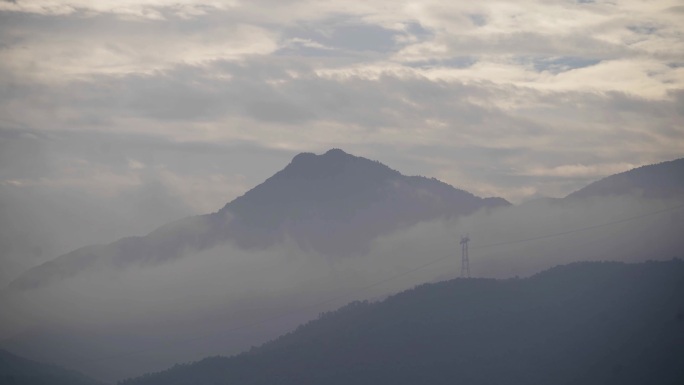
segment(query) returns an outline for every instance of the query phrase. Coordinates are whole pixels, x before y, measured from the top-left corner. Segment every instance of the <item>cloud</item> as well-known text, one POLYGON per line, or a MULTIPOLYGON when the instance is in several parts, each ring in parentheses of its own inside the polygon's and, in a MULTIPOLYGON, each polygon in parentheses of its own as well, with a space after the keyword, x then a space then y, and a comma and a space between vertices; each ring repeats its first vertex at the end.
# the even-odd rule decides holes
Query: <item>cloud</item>
POLYGON ((130 375, 162 369, 176 362, 186 362, 213 354, 231 354, 281 334, 307 319, 356 299, 376 299, 421 283, 453 278, 459 274, 459 235, 469 233, 471 270, 474 276, 506 278, 529 275, 558 264, 582 260, 643 261, 647 259, 668 260, 681 251, 681 212, 667 209, 682 204, 681 198, 668 202, 624 196, 617 198, 603 198, 582 202, 539 202, 493 211, 486 211, 448 221, 426 222, 375 240, 368 255, 332 259, 298 248, 291 240, 265 250, 247 251, 226 244, 200 252, 189 252, 186 256, 164 264, 123 269, 95 268, 44 288, 0 296, 3 308, 12 310, 0 315, 0 334, 18 330, 48 333, 37 334, 34 354, 42 354, 54 361, 101 376, 108 371, 111 381, 130 375), (67 335, 68 344, 58 342, 67 335))
MULTIPOLYGON (((680 5, 675 1, 517 1, 444 2, 257 0, 252 1, 146 0, 139 1, 19 0, 0 2, 0 229, 0 284, 29 267, 86 244, 110 242, 125 235, 144 234, 162 223, 187 215, 212 212, 283 168, 298 151, 322 152, 334 147, 384 163, 404 173, 431 176, 482 196, 501 196, 517 203, 544 196, 561 197, 601 177, 639 166, 684 156, 684 44, 680 5)), ((387 257, 415 243, 415 254, 448 252, 453 245, 429 238, 431 233, 450 240, 467 222, 435 225, 400 234, 416 242, 409 244, 397 239, 378 245, 379 253, 387 257), (434 247, 418 241, 435 240, 434 247)), ((522 227, 512 219, 492 231, 486 218, 467 225, 495 238, 522 227)), ((142 286, 146 279, 168 279, 193 266, 179 264, 164 273, 140 272, 131 288, 142 286)), ((106 282, 115 310, 129 292, 115 288, 118 278, 106 282)), ((339 266, 340 279, 366 279, 339 266)), ((539 256, 519 270, 544 265, 539 256)), ((554 219, 573 214, 551 207, 554 219)), ((210 257, 205 267, 226 267, 210 257)), ((491 258, 488 271, 503 275, 491 258)), ((397 272, 410 264, 395 259, 397 272)), ((565 256, 572 256, 572 244, 565 244, 565 256)), ((382 272, 369 262, 368 271, 382 272)), ((625 210, 639 206, 630 200, 625 210)), ((554 250, 550 245, 537 256, 554 250)))
POLYGON ((142 135, 110 134, 79 132, 32 132, 0 129, 0 225, 4 230, 0 239, 0 284, 6 284, 27 269, 88 244, 109 243, 126 236, 143 235, 170 221, 191 215, 213 212, 278 170, 278 165, 289 161, 291 154, 243 143, 236 148, 202 143, 176 143, 142 135), (272 166, 261 162, 270 158, 272 166))
POLYGON ((0 184, 15 200, 27 191, 41 191, 31 204, 67 208, 77 198, 96 207, 118 206, 135 191, 154 191, 171 196, 181 210, 167 216, 157 213, 134 233, 182 212, 200 213, 214 210, 276 172, 299 151, 321 152, 334 147, 386 163, 404 173, 433 176, 479 195, 499 195, 517 203, 537 196, 562 196, 600 177, 638 166, 683 156, 684 49, 677 5, 670 1, 647 2, 487 1, 472 3, 361 1, 266 1, 239 2, 143 0, 134 2, 38 1, 0 2, 0 184))
MULTIPOLYGON (((497 193, 515 201, 521 198, 520 193, 535 190, 534 195, 563 195, 616 169, 604 169, 604 174, 573 175, 573 185, 524 186, 532 180, 522 177, 521 170, 536 168, 550 169, 569 164, 631 164, 637 166, 682 156, 680 118, 677 91, 666 91, 664 98, 651 99, 625 92, 585 90, 573 85, 580 84, 580 77, 569 77, 548 86, 532 78, 525 80, 530 86, 455 77, 440 80, 439 70, 391 69, 377 67, 366 69, 317 70, 308 63, 288 58, 266 58, 254 57, 240 62, 219 61, 199 67, 184 65, 156 74, 119 76, 101 75, 91 81, 74 82, 61 86, 27 86, 23 100, 10 95, 0 105, 6 119, 50 131, 96 132, 147 136, 149 141, 210 142, 236 147, 230 143, 256 143, 266 148, 287 150, 291 156, 300 151, 323 151, 336 146, 381 161, 394 157, 390 153, 400 147, 406 158, 419 163, 418 167, 408 166, 424 175, 435 176, 479 194, 497 193), (509 155, 492 159, 495 152, 509 155), (33 95, 39 91, 44 97, 36 100, 33 95), (477 185, 490 186, 480 190, 477 185)), ((284 158, 282 163, 268 166, 274 171, 284 166, 288 159, 284 158)), ((241 184, 245 189, 260 181, 252 179, 252 184, 241 184)), ((485 70, 479 63, 471 71, 485 70)), ((508 78, 513 73, 501 67, 508 78)), ((563 74, 585 70, 581 67, 563 74)), ((621 83, 637 82, 636 77, 621 83)), ((27 179, 20 174, 11 179, 27 179)), ((70 151, 82 151, 73 145, 70 151)))
POLYGON ((96 13, 110 13, 125 16, 146 19, 163 19, 167 12, 180 17, 194 17, 205 14, 211 11, 229 8, 236 6, 237 2, 229 1, 207 1, 185 0, 177 1, 155 0, 131 1, 127 0, 121 1, 103 1, 93 2, 81 0, 57 1, 52 0, 20 1, 8 1, 0 2, 0 11, 4 11, 50 15, 67 15, 77 13, 91 14, 96 13))
POLYGON ((248 55, 272 53, 277 47, 276 34, 261 27, 240 22, 231 18, 221 23, 214 22, 203 23, 193 19, 181 19, 174 22, 177 26, 163 21, 145 21, 122 19, 106 14, 85 17, 77 15, 52 16, 0 13, 0 17, 6 24, 2 27, 4 36, 3 42, 5 46, 0 55, 3 59, 2 67, 18 80, 51 84, 88 79, 98 75, 150 74, 184 64, 198 65, 215 60, 237 60, 248 55), (44 23, 49 27, 36 27, 44 23))
POLYGON ((546 177, 582 177, 597 178, 601 176, 620 173, 635 168, 634 164, 625 163, 617 164, 593 165, 589 166, 579 164, 569 165, 564 165, 551 168, 533 168, 522 172, 526 175, 546 177))

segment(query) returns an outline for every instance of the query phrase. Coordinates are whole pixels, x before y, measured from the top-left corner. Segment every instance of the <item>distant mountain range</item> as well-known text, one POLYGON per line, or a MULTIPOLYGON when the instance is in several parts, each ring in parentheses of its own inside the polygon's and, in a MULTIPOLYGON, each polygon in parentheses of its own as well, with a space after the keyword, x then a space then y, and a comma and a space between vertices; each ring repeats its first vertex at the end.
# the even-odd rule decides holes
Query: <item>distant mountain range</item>
POLYGON ((31 269, 13 281, 9 288, 22 290, 37 287, 68 277, 95 265, 126 266, 130 264, 148 265, 178 258, 189 250, 204 250, 226 241, 246 249, 264 248, 290 238, 305 250, 312 250, 328 256, 340 257, 367 252, 373 239, 422 222, 440 218, 448 219, 482 210, 511 205, 503 198, 481 198, 437 180, 418 176, 406 176, 378 162, 348 154, 337 148, 320 155, 304 152, 294 157, 289 165, 242 196, 237 198, 215 213, 186 218, 164 226, 143 237, 128 237, 106 245, 86 246, 31 269))
MULTIPOLYGON (((294 240, 303 250, 312 250, 327 256, 338 257, 366 253, 375 238, 422 222, 441 218, 446 219, 471 214, 478 210, 510 206, 504 198, 481 198, 432 178, 404 175, 378 162, 348 154, 338 148, 321 155, 302 153, 294 157, 289 165, 262 183, 214 213, 187 218, 165 225, 145 236, 124 238, 107 245, 85 246, 29 270, 10 283, 9 287, 14 290, 34 288, 68 277, 96 265, 123 267, 133 264, 152 265, 179 258, 186 252, 203 250, 229 241, 244 249, 264 248, 289 239, 294 240)), ((684 158, 638 168, 599 180, 567 196, 564 201, 603 196, 634 194, 655 198, 664 198, 684 195, 684 158)))
POLYGON ((0 350, 0 384, 7 385, 104 385, 103 384, 87 377, 83 374, 56 366, 40 363, 17 356, 4 350, 0 350))
MULTIPOLYGON (((61 312, 59 302, 74 303, 70 290, 95 294, 103 282, 131 288, 118 306, 126 313, 129 296, 142 298, 152 304, 157 296, 167 299, 169 325, 154 336, 126 324, 93 322, 86 328, 51 323, 49 317, 36 317, 39 322, 2 342, 2 347, 22 356, 75 368, 101 380, 113 381, 219 352, 230 355, 289 330, 295 323, 274 321, 255 331, 196 341, 193 352, 180 343, 159 352, 88 362, 87 357, 104 358, 126 352, 144 350, 181 335, 192 334, 197 330, 219 331, 239 324, 231 320, 255 309, 266 319, 278 315, 281 308, 292 312, 297 323, 312 318, 314 313, 299 313, 298 307, 316 300, 306 297, 318 290, 285 292, 271 297, 269 282, 275 278, 277 290, 317 282, 313 287, 322 289, 319 300, 345 293, 340 283, 356 288, 368 282, 376 282, 443 254, 459 258, 457 237, 461 231, 475 231, 478 245, 514 240, 511 244, 474 251, 477 275, 506 277, 530 274, 560 263, 581 260, 639 261, 680 257, 684 244, 681 235, 684 174, 684 159, 647 166, 603 179, 566 197, 512 207, 502 198, 480 198, 431 178, 405 176, 375 161, 332 150, 321 155, 299 154, 282 170, 215 213, 183 219, 163 226, 144 237, 125 238, 108 245, 87 246, 30 270, 13 282, 5 298, 25 301, 30 315, 33 307, 61 312), (190 301, 177 301, 173 293, 190 293, 196 288, 209 288, 219 298, 192 314, 193 323, 170 325, 190 301), (27 291, 80 273, 84 279, 69 281, 70 285, 27 291), (286 253, 293 244, 319 255, 301 254, 291 260, 286 253), (271 266, 264 270, 239 270, 242 257, 260 267, 271 266), (155 266, 188 255, 181 262, 148 269, 135 269, 145 265, 155 266), (196 253, 223 244, 230 246, 200 256, 196 253), (234 246, 251 251, 269 248, 266 253, 239 253, 234 246), (264 295, 278 304, 252 302, 264 295), (204 272, 207 267, 218 274, 210 279, 204 272), (234 288, 247 291, 244 297, 231 292, 234 288), (569 234, 561 238, 545 236, 557 232, 569 234), (440 223, 477 212, 473 217, 440 223), (517 243, 518 239, 539 239, 534 242, 517 243), (237 285, 235 277, 250 283, 237 285), (185 265, 183 270, 164 270, 185 265), (124 272, 116 269, 132 267, 124 272)), ((423 281, 453 278, 456 265, 426 275, 423 281)), ((426 298, 447 307, 475 306, 452 298, 445 302, 426 298)), ((85 305, 73 308, 107 314, 111 311, 105 300, 97 310, 85 305)), ((382 295, 411 287, 410 281, 388 288, 382 295)), ((528 318, 511 320, 543 326, 528 318)), ((512 296, 520 286, 506 284, 512 296)), ((520 301, 519 311, 534 311, 520 301)), ((148 317, 145 309, 132 319, 148 317)), ((553 292, 552 284, 537 289, 553 292)), ((507 309, 505 302, 491 305, 507 309)), ((521 342, 510 336, 504 336, 507 340, 521 342)), ((486 352, 475 352, 485 358, 486 352)), ((223 365, 216 372, 224 373, 223 365)))
POLYGON ((327 384, 526 384, 681 384, 684 380, 684 261, 673 261, 632 264, 612 262, 576 263, 554 268, 526 279, 491 280, 487 279, 460 279, 419 286, 378 303, 356 302, 300 327, 295 331, 251 351, 229 358, 215 357, 126 381, 122 385, 245 384, 327 384))
POLYGON ((591 197, 602 196, 637 194, 652 198, 667 198, 684 194, 684 158, 641 167, 607 177, 592 183, 585 187, 568 195, 565 199, 582 199, 591 197))

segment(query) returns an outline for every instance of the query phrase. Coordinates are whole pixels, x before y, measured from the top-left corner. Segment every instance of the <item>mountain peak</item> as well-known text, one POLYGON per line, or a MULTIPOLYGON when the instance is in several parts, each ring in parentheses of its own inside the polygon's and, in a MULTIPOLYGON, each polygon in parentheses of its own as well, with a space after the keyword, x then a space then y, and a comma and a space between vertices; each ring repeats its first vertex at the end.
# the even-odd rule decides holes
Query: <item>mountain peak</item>
POLYGON ((142 261, 153 263, 180 257, 188 250, 203 250, 228 241, 244 249, 268 247, 292 238, 301 248, 330 256, 362 255, 368 253, 374 239, 421 222, 470 214, 481 208, 490 208, 509 205, 504 199, 484 199, 436 180, 417 176, 407 176, 377 161, 349 154, 336 148, 319 155, 312 153, 300 153, 284 168, 260 184, 226 205, 216 213, 186 219, 167 225, 144 237, 125 238, 109 245, 84 247, 30 270, 11 284, 20 289, 34 287, 51 279, 60 279, 72 272, 85 269, 96 261, 108 261, 119 266, 126 261, 142 261))
POLYGON ((291 163, 298 163, 308 161, 312 161, 324 159, 353 159, 357 157, 346 152, 341 149, 337 148, 333 148, 320 155, 310 152, 303 152, 298 154, 293 157, 291 163))
POLYGON ((345 174, 349 175, 364 176, 377 179, 383 179, 400 176, 400 173, 378 162, 349 154, 338 148, 333 148, 321 155, 317 155, 309 152, 304 152, 295 156, 287 167, 273 177, 277 179, 283 178, 306 179, 312 179, 329 178, 333 176, 345 174))
POLYGON ((346 158, 344 157, 353 158, 357 158, 352 155, 347 153, 341 149, 337 148, 333 148, 321 155, 317 155, 311 152, 303 152, 296 155, 292 159, 291 163, 299 163, 309 161, 315 161, 319 157, 334 158, 346 158))
POLYGON ((300 153, 283 169, 267 180, 225 206, 222 211, 231 213, 233 220, 227 233, 240 235, 234 237, 236 244, 246 247, 267 244, 271 239, 280 239, 286 236, 291 237, 299 243, 327 255, 340 255, 361 254, 367 252, 374 238, 417 223, 434 219, 469 214, 481 208, 508 205, 505 200, 483 199, 433 179, 407 176, 377 161, 349 154, 337 147, 320 155, 309 153, 300 153))
POLYGON ((332 148, 325 153, 324 156, 351 156, 351 155, 338 148, 332 148))
POLYGON ((289 164, 298 166, 302 165, 321 164, 330 164, 337 163, 335 164, 350 162, 360 159, 364 159, 347 153, 341 149, 333 148, 321 155, 309 152, 303 152, 295 155, 289 164))
POLYGON ((313 159, 317 157, 317 155, 313 153, 309 152, 303 152, 294 156, 290 163, 296 163, 305 162, 313 159))

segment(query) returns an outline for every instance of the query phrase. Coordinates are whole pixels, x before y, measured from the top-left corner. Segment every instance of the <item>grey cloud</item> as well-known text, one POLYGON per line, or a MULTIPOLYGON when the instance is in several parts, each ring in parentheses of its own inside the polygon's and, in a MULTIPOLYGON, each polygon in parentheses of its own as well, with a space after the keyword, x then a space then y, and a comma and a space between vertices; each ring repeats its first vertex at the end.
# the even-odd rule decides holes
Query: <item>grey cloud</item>
MULTIPOLYGON (((534 66, 537 71, 547 71, 556 74, 562 72, 594 65, 600 63, 601 59, 590 59, 578 57, 562 57, 556 58, 552 57, 550 58, 532 58, 531 60, 534 66)), ((517 59, 524 63, 526 60, 522 58, 517 59)))
MULTIPOLYGON (((485 12, 489 4, 406 10, 396 3, 326 3, 319 5, 268 0, 242 3, 241 7, 220 10, 188 9, 134 5, 155 12, 160 19, 103 11, 76 10, 65 15, 0 11, 0 285, 29 267, 86 244, 110 242, 122 236, 142 234, 167 221, 187 215, 213 211, 281 169, 299 151, 324 151, 333 146, 380 161, 404 173, 434 177, 479 195, 499 195, 516 202, 542 196, 563 196, 610 171, 684 156, 684 93, 681 89, 681 27, 669 18, 684 8, 646 4, 642 16, 621 2, 607 7, 587 1, 541 5, 533 12, 550 27, 530 30, 511 21, 507 12, 485 12), (565 6, 587 12, 561 25, 555 24, 565 6), (638 77, 629 88, 622 88, 619 80, 633 75, 638 77), (392 6, 393 11, 377 11, 382 4, 392 6), (587 172, 561 172, 570 166, 587 172), (415 48, 416 55, 401 55, 415 48)), ((126 272, 119 277, 95 275, 56 291, 44 311, 58 317, 57 303, 75 307, 74 318, 88 313, 88 301, 81 303, 60 297, 71 288, 84 295, 102 278, 104 283, 91 320, 97 325, 100 317, 120 321, 127 315, 154 330, 158 320, 188 310, 193 301, 206 295, 236 295, 221 312, 199 309, 209 330, 221 329, 233 310, 249 322, 262 316, 249 303, 260 304, 269 315, 284 304, 270 298, 274 292, 289 294, 287 306, 301 304, 291 282, 310 279, 305 273, 319 273, 329 284, 311 284, 302 290, 317 295, 340 293, 348 281, 358 285, 413 266, 429 254, 453 253, 455 234, 469 230, 475 242, 531 236, 568 218, 577 226, 603 219, 607 209, 598 202, 583 220, 569 207, 517 208, 495 219, 482 215, 456 223, 429 223, 380 241, 368 261, 349 259, 349 265, 308 265, 310 255, 293 247, 247 255, 231 249, 218 249, 164 271, 126 272), (146 301, 161 300, 165 304, 148 320, 125 311, 131 297, 146 301), (169 285, 170 291, 156 298, 151 281, 169 285), (260 267, 270 279, 243 281, 260 267), (207 274, 220 283, 192 290, 207 274), (301 273, 288 262, 301 262, 301 273)), ((650 250, 635 241, 643 229, 627 227, 619 245, 604 241, 610 232, 537 245, 532 251, 514 247, 504 256, 499 250, 476 255, 475 270, 495 276, 522 274, 580 255, 601 260, 613 250, 629 252, 629 259, 650 250), (572 249, 582 239, 599 248, 572 249)), ((611 205, 613 215, 653 207, 651 202, 625 200, 611 205)), ((656 241, 672 234, 653 232, 673 223, 662 220, 644 231, 656 241)), ((443 265, 414 281, 443 277, 443 265)), ((383 288, 369 297, 410 286, 412 282, 383 288)), ((287 328, 283 323, 259 335, 259 339, 287 328)), ((216 343, 214 353, 235 338, 234 334, 216 343)), ((224 305, 223 299, 211 297, 206 306, 224 305)), ((518 2, 511 7, 524 13, 526 4, 518 2)), ((247 337, 234 346, 248 347, 247 337)), ((199 350, 184 358, 200 358, 199 350)))
POLYGON ((484 37, 474 37, 452 36, 447 39, 452 52, 459 54, 477 54, 481 55, 502 54, 528 56, 534 55, 539 57, 548 56, 573 56, 594 59, 604 59, 631 56, 633 52, 620 45, 610 43, 587 35, 546 35, 541 33, 527 32, 514 32, 510 33, 501 33, 484 37))
POLYGON ((25 270, 86 244, 108 243, 125 236, 145 234, 164 223, 189 215, 216 211, 226 203, 274 173, 293 156, 292 152, 265 148, 253 143, 237 142, 228 145, 205 143, 178 143, 149 136, 86 132, 50 132, 2 129, 0 135, 0 226, 3 230, 0 240, 1 283, 6 283, 25 270))
MULTIPOLYGON (((238 60, 216 60, 199 64, 185 63, 144 74, 93 75, 53 83, 25 78, 3 65, 0 103, 5 129, 0 134, 0 173, 3 181, 45 179, 67 183, 64 172, 75 162, 95 174, 99 170, 141 179, 142 172, 129 170, 130 162, 138 162, 152 173, 163 169, 181 180, 208 181, 193 192, 206 191, 206 207, 222 205, 219 188, 229 188, 225 200, 266 178, 287 162, 298 149, 277 150, 273 137, 309 136, 317 139, 301 143, 301 149, 322 150, 334 145, 380 160, 389 159, 407 172, 437 177, 482 195, 500 195, 513 200, 523 199, 516 190, 529 188, 539 195, 563 195, 590 181, 588 176, 528 176, 529 168, 551 169, 566 165, 645 164, 682 156, 684 137, 681 129, 682 91, 670 90, 666 99, 654 100, 617 92, 545 91, 484 81, 430 80, 417 73, 399 74, 388 71, 370 80, 354 72, 341 77, 317 75, 319 69, 339 69, 386 59, 391 51, 403 47, 402 37, 411 37, 420 43, 441 37, 415 20, 394 31, 348 15, 335 18, 322 17, 294 26, 270 25, 283 40, 298 36, 330 47, 328 54, 312 59, 296 49, 268 56, 255 55, 238 60), (249 131, 244 140, 224 139, 190 142, 176 139, 170 127, 168 137, 152 130, 151 125, 187 126, 188 131, 206 123, 222 132, 249 131), (357 130, 330 146, 319 133, 327 123, 357 130), (107 135, 131 123, 140 135, 107 135), (210 171, 227 178, 221 187, 209 186, 210 171), (240 175, 244 181, 230 188, 229 183, 240 175)), ((126 50, 127 40, 146 35, 159 44, 175 36, 211 34, 216 25, 239 21, 247 12, 215 12, 196 18, 173 17, 163 21, 127 19, 109 14, 90 16, 78 13, 58 17, 0 12, 3 49, 24 45, 54 34, 77 42, 87 38, 113 51, 126 50)), ((418 69, 434 67, 469 68, 488 54, 513 55, 513 61, 553 73, 590 66, 603 59, 633 55, 626 47, 604 42, 588 35, 546 36, 541 33, 504 33, 488 38, 446 37, 452 51, 445 58, 433 57, 407 65, 418 69)), ((154 178, 136 181, 154 190, 154 178)), ((472 13, 471 21, 478 23, 479 17, 472 13)))
MULTIPOLYGON (((458 274, 458 234, 470 233, 471 239, 471 269, 477 277, 501 277, 526 276, 557 264, 579 260, 609 260, 638 261, 646 258, 671 259, 682 244, 677 228, 683 217, 673 211, 584 231, 573 231, 589 226, 615 222, 680 204, 625 196, 618 198, 602 198, 581 203, 537 202, 492 212, 481 212, 458 220, 426 222, 377 240, 368 255, 331 261, 287 243, 277 248, 248 252, 226 245, 152 268, 132 269, 116 272, 96 271, 53 285, 49 289, 27 292, 21 297, 2 297, 3 304, 14 311, 1 316, 19 323, 39 319, 42 330, 50 327, 69 337, 72 344, 82 344, 80 356, 55 343, 39 349, 46 336, 37 336, 33 348, 61 364, 73 366, 111 380, 165 366, 172 362, 195 360, 208 354, 229 354, 282 333, 318 313, 355 299, 374 299, 424 282, 452 278, 458 274), (90 361, 86 358, 111 357, 115 351, 140 353, 117 355, 109 360, 90 361), (243 325, 258 324, 269 318, 268 327, 239 328, 243 325), (523 242, 516 241, 541 236, 549 237, 523 242), (91 338, 98 343, 91 347, 85 343, 91 338), (178 335, 191 340, 190 344, 181 340, 178 335), (368 291, 358 289, 375 284, 368 291), (569 232, 563 236, 551 236, 563 232, 569 232), (644 236, 653 242, 643 243, 644 236), (130 338, 142 334, 142 339, 130 338)), ((31 346, 31 339, 23 341, 25 350, 31 346)), ((21 347, 21 338, 14 343, 21 347)))
POLYGON ((435 59, 433 58, 429 59, 413 60, 406 62, 406 65, 410 67, 425 68, 437 67, 458 68, 466 68, 470 67, 478 61, 477 57, 471 56, 455 56, 457 57, 452 57, 440 59, 435 59))
POLYGON ((482 26, 486 25, 487 21, 487 19, 486 15, 477 13, 473 13, 475 14, 469 14, 468 16, 474 25, 478 26, 482 26))
POLYGON ((424 26, 420 22, 413 20, 415 21, 410 21, 405 23, 404 28, 404 32, 409 35, 415 37, 417 41, 426 40, 434 36, 434 32, 424 26))
POLYGON ((7 156, 0 165, 0 180, 5 181, 13 179, 37 179, 43 177, 61 177, 64 171, 63 163, 73 159, 90 167, 101 169, 108 169, 123 173, 128 171, 132 160, 139 161, 150 170, 168 169, 181 175, 201 175, 205 172, 222 172, 228 174, 244 174, 250 184, 257 184, 274 173, 290 160, 295 153, 291 151, 267 148, 258 144, 245 141, 234 141, 230 143, 192 142, 176 142, 153 135, 139 134, 125 134, 79 131, 54 131, 47 134, 41 131, 13 130, 0 130, 0 147, 8 150, 1 153, 7 156), (268 160, 262 164, 258 159, 268 160))
POLYGON ((409 44, 428 40, 434 36, 432 32, 422 27, 420 23, 411 21, 401 24, 397 29, 391 29, 380 25, 369 23, 354 15, 338 15, 331 18, 300 23, 284 29, 282 35, 283 40, 291 42, 277 51, 276 55, 307 57, 336 58, 338 64, 342 62, 355 62, 360 63, 372 60, 381 60, 409 44))
POLYGON ((285 33, 285 37, 289 36, 299 38, 310 39, 325 46, 337 49, 353 51, 365 51, 388 52, 396 49, 396 44, 395 37, 399 32, 371 24, 366 24, 348 17, 339 17, 331 19, 319 21, 306 25, 301 25, 285 33))
POLYGON ((648 35, 656 33, 658 31, 658 27, 653 25, 645 24, 641 24, 639 25, 633 25, 627 26, 627 29, 635 33, 648 35))
MULTIPOLYGON (((619 163, 644 164, 679 157, 682 151, 675 140, 663 148, 662 137, 679 138, 682 134, 676 123, 681 110, 677 92, 672 92, 669 100, 651 100, 617 92, 606 93, 537 91, 526 88, 483 82, 472 83, 435 81, 417 76, 383 75, 373 80, 355 76, 340 78, 318 76, 307 62, 288 58, 257 58, 237 63, 222 60, 205 66, 180 66, 172 70, 149 75, 99 76, 89 81, 74 82, 58 88, 29 88, 45 94, 53 107, 79 109, 80 115, 69 125, 82 128, 111 125, 111 117, 127 117, 151 121, 185 122, 190 125, 237 117, 260 124, 273 124, 279 130, 291 130, 294 126, 316 133, 317 125, 331 122, 360 128, 367 135, 374 135, 386 127, 393 127, 400 136, 383 140, 411 139, 419 128, 424 134, 415 138, 427 140, 430 146, 445 146, 455 152, 479 153, 453 163, 457 170, 465 169, 475 181, 499 186, 500 192, 515 185, 521 188, 530 180, 505 170, 522 170, 527 165, 545 164, 548 168, 566 164, 619 163), (494 166, 486 148, 527 148, 494 166), (514 110, 502 109, 499 104, 526 102, 514 110), (484 164, 499 171, 481 172, 484 164), (431 127, 429 121, 441 123, 441 128, 431 127), (608 143, 619 152, 606 149, 608 143)), ((546 182, 553 185, 546 194, 566 193, 588 181, 584 178, 564 182, 548 178, 535 187, 543 190, 546 182)), ((51 108, 28 99, 23 114, 36 109, 39 114, 51 112, 51 108)), ((542 60, 562 66, 585 64, 582 58, 542 60)), ((434 176, 436 171, 445 172, 446 166, 423 168, 425 175, 434 176)), ((350 138, 345 147, 352 151, 357 141, 350 138)), ((220 128, 229 132, 238 129, 228 124, 220 128)), ((268 136, 257 128, 253 137, 268 136)), ((369 145, 378 149, 385 148, 377 142, 369 145)), ((442 164, 456 159, 443 156, 442 164)), ((5 103, 15 101, 15 97, 8 95, 5 103)), ((383 156, 391 156, 387 147, 383 156)), ((160 140, 151 135, 148 141, 160 140)))
POLYGON ((50 139, 44 133, 31 133, 20 130, 16 130, 0 129, 0 171, 1 179, 11 179, 28 177, 33 178, 44 176, 50 173, 54 168, 45 150, 46 142, 50 139))
POLYGON ((139 187, 125 192, 114 199, 105 199, 86 193, 42 186, 24 186, 0 185, 0 225, 4 229, 0 238, 0 263, 3 267, 0 282, 7 283, 24 271, 68 251, 86 244, 107 242, 119 237, 148 231, 162 223, 192 213, 162 185, 152 179, 139 187))

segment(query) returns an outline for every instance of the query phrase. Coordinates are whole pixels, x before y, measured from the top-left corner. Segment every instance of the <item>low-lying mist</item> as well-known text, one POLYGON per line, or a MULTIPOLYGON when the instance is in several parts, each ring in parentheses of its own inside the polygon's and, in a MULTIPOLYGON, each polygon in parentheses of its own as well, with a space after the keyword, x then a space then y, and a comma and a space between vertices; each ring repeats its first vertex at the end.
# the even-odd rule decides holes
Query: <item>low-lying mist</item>
POLYGON ((112 381, 211 355, 236 353, 275 337, 324 311, 331 310, 357 299, 377 299, 424 282, 454 278, 460 274, 460 236, 468 234, 470 238, 470 264, 472 276, 503 278, 527 276, 556 265, 577 261, 600 260, 635 261, 681 257, 684 244, 680 231, 684 226, 684 199, 666 201, 624 196, 577 201, 559 200, 540 201, 478 213, 453 220, 426 222, 375 240, 369 255, 338 258, 321 255, 291 241, 258 251, 246 251, 229 243, 201 252, 189 252, 184 257, 160 265, 117 268, 103 265, 41 288, 19 292, 3 292, 0 336, 6 339, 4 346, 20 354, 74 368, 101 379, 112 381))

